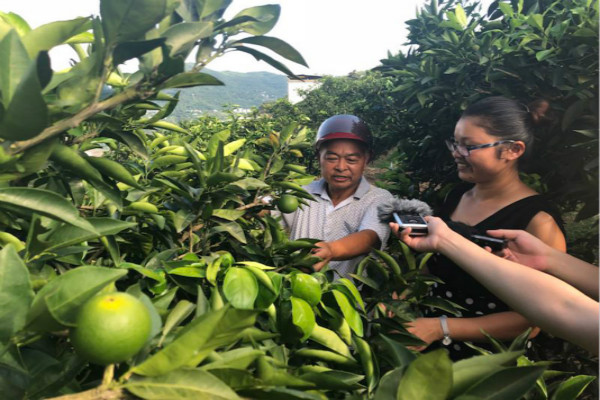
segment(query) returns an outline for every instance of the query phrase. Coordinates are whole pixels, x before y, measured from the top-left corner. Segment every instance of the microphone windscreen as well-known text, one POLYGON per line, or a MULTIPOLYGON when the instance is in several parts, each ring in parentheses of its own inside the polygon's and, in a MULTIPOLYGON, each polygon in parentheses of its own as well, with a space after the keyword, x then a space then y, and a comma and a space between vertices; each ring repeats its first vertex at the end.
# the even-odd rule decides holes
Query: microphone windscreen
POLYGON ((426 202, 415 199, 400 199, 395 197, 389 202, 380 204, 377 208, 378 216, 379 220, 385 223, 394 221, 393 214, 394 212, 400 215, 415 215, 426 216, 434 214, 431 208, 426 202))

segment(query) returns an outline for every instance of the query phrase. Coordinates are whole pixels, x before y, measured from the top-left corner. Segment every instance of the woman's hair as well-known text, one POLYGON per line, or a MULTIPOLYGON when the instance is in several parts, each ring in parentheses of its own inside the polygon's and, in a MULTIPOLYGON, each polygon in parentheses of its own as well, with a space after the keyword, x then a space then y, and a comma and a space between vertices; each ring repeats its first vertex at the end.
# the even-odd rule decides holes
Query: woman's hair
POLYGON ((462 114, 460 118, 472 118, 475 124, 484 129, 490 135, 505 139, 523 141, 526 147, 522 158, 527 158, 530 154, 533 146, 534 138, 534 127, 546 119, 546 115, 549 109, 549 105, 547 101, 543 100, 538 100, 528 105, 523 104, 508 98, 500 96, 496 96, 483 99, 469 106, 462 114))

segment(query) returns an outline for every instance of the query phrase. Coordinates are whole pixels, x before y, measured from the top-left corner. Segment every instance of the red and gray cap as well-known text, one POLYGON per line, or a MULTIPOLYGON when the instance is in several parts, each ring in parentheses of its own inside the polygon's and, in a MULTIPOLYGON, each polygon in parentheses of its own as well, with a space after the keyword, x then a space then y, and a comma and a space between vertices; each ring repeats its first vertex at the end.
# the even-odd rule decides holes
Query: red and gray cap
POLYGON ((336 115, 329 118, 322 123, 319 128, 316 137, 315 147, 318 150, 323 142, 338 139, 345 139, 356 140, 364 143, 370 151, 372 149, 373 139, 370 130, 365 122, 361 119, 353 115, 336 115))

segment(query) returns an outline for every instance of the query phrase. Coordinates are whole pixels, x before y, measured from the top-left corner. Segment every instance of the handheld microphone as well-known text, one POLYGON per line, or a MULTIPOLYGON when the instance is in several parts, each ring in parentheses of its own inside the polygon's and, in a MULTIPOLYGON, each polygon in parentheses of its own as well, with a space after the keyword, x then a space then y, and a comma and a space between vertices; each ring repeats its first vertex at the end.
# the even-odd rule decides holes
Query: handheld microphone
MULTIPOLYGON (((411 236, 424 236, 428 233, 426 221, 422 217, 434 214, 431 208, 427 203, 420 200, 414 199, 403 199, 395 198, 388 203, 380 204, 377 209, 379 220, 384 223, 395 222, 403 229, 409 227, 411 228, 411 236)), ((507 240, 496 238, 484 235, 476 228, 460 222, 452 221, 445 221, 450 228, 461 235, 482 247, 488 246, 494 251, 499 251, 507 247, 507 240)))

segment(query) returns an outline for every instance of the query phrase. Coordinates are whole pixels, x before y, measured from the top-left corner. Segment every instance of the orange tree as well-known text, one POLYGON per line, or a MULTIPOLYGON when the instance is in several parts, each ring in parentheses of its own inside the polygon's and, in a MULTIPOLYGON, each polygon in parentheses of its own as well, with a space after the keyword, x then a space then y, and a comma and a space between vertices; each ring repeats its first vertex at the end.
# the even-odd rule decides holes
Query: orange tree
MULTIPOLYGON (((228 21, 222 16, 230 1, 101 0, 99 17, 56 22, 32 29, 17 14, 0 13, 0 287, 0 393, 10 399, 61 397, 65 399, 118 398, 280 398, 303 399, 342 398, 456 398, 464 394, 483 398, 503 387, 506 398, 518 398, 527 393, 547 393, 543 379, 547 364, 533 365, 521 356, 522 339, 495 356, 484 355, 453 365, 443 350, 418 357, 403 345, 416 343, 401 324, 414 317, 420 300, 453 311, 452 305, 427 298, 426 289, 433 279, 417 274, 420 263, 408 253, 402 266, 384 252, 366 259, 352 279, 335 279, 333 270, 301 275, 299 269, 309 270, 316 260, 310 255, 315 239, 289 241, 276 219, 265 214, 281 196, 293 196, 303 203, 312 198, 300 185, 312 180, 297 163, 305 154, 307 130, 296 123, 257 125, 248 137, 232 126, 181 126, 164 121, 179 101, 161 90, 220 83, 200 70, 212 59, 230 51, 243 51, 289 74, 286 66, 257 49, 263 46, 292 61, 303 63, 301 56, 288 44, 266 35, 278 20, 279 6, 269 5, 245 9, 228 21), (77 329, 91 323, 88 315, 102 299, 116 299, 115 291, 129 293, 148 313, 128 310, 117 302, 90 320, 118 332, 109 339, 95 331, 80 338, 77 329), (72 45, 80 57, 68 71, 52 72, 46 51, 64 43, 72 45), (102 350, 126 337, 135 337, 126 351, 97 359, 102 350), (109 309, 120 310, 129 321, 144 320, 145 327, 109 322, 109 309), (120 73, 118 65, 133 57, 139 59, 139 70, 130 74, 120 73), (376 308, 383 301, 397 313, 394 319, 385 319, 376 308), (184 61, 195 50, 197 60, 191 70, 184 70, 184 61), (408 293, 403 300, 393 300, 389 294, 394 290, 408 293), (118 362, 102 368, 89 361, 118 362), (365 300, 357 288, 358 282, 365 285, 365 300)), ((554 388, 557 397, 579 391, 594 378, 579 375, 554 388)))

